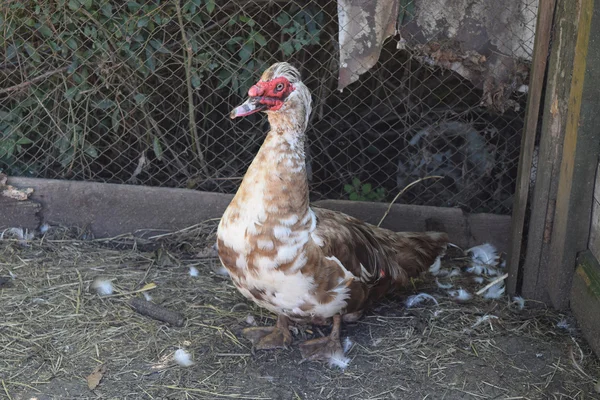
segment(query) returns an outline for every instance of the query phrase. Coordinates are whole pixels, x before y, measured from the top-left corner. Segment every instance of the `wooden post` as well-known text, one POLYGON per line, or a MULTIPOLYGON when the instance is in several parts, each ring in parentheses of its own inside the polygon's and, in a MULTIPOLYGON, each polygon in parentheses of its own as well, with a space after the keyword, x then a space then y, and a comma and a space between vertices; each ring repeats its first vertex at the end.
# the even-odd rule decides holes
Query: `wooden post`
POLYGON ((523 271, 522 293, 524 297, 551 302, 556 308, 563 309, 567 307, 577 253, 587 247, 593 191, 593 181, 600 144, 597 129, 600 125, 600 77, 599 72, 600 40, 590 41, 590 31, 600 35, 600 10, 594 8, 594 0, 557 0, 552 49, 547 78, 537 176, 531 204, 531 211, 523 271))
POLYGON ((507 285, 509 292, 513 294, 517 292, 519 277, 518 273, 522 258, 523 233, 528 200, 531 171, 542 93, 550 43, 552 25, 556 0, 540 0, 538 8, 538 13, 536 25, 536 34, 534 44, 529 91, 524 128, 521 141, 520 154, 515 197, 511 222, 511 236, 507 259, 509 276, 507 285))
POLYGON ((548 275, 547 290, 553 305, 560 310, 568 307, 573 275, 576 265, 577 254, 588 247, 596 171, 600 145, 600 40, 600 6, 594 6, 594 0, 584 0, 579 15, 579 27, 578 31, 563 145, 563 151, 559 174, 557 197, 548 263, 548 275))

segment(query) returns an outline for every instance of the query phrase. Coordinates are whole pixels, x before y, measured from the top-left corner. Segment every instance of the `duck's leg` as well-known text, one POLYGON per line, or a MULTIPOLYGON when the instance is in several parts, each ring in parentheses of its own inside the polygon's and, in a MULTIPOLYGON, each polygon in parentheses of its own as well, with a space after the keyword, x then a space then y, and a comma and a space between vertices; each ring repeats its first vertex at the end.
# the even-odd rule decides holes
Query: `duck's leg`
POLYGON ((244 329, 243 332, 244 336, 251 341, 255 349, 260 350, 266 350, 280 348, 285 348, 292 343, 292 337, 289 328, 289 319, 284 315, 279 315, 277 321, 276 326, 270 327, 253 327, 244 329))
POLYGON ((300 350, 302 355, 305 360, 310 360, 314 361, 318 360, 329 361, 334 354, 343 354, 343 350, 340 341, 340 333, 342 317, 339 315, 333 316, 333 326, 330 335, 322 338, 309 340, 300 344, 300 350))

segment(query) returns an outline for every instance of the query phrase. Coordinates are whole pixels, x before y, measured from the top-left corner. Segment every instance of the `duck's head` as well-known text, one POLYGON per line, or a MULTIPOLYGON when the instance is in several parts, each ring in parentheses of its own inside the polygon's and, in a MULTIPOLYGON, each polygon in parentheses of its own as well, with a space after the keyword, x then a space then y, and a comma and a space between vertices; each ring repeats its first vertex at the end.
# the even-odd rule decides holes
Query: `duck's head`
POLYGON ((306 86, 301 81, 299 71, 288 63, 282 62, 271 65, 263 74, 259 81, 248 90, 248 99, 230 112, 230 118, 242 117, 262 111, 267 113, 272 124, 281 119, 286 119, 306 128, 311 110, 311 96, 306 86))

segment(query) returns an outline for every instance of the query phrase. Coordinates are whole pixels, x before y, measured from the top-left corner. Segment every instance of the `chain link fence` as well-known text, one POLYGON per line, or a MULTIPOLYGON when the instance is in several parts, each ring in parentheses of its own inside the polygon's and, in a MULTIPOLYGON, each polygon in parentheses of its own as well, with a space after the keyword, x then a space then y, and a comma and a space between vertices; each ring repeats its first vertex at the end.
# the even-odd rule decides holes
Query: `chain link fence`
POLYGON ((384 42, 375 64, 342 90, 338 90, 340 68, 339 3, 327 1, 195 0, 53 0, 22 1, 4 0, 0 8, 0 170, 11 175, 191 188, 199 190, 234 193, 269 128, 263 115, 232 121, 227 116, 271 63, 285 60, 297 66, 313 95, 313 112, 308 131, 308 168, 313 198, 389 201, 409 183, 431 175, 443 177, 420 181, 405 192, 399 202, 424 205, 461 207, 470 212, 511 213, 526 99, 527 77, 534 35, 537 0, 506 1, 397 0, 399 32, 384 42), (461 8, 451 3, 478 9, 489 29, 485 32, 473 28, 473 21, 460 20, 461 8), (516 3, 521 17, 516 26, 507 13, 516 3), (510 70, 488 66, 509 64, 510 70))

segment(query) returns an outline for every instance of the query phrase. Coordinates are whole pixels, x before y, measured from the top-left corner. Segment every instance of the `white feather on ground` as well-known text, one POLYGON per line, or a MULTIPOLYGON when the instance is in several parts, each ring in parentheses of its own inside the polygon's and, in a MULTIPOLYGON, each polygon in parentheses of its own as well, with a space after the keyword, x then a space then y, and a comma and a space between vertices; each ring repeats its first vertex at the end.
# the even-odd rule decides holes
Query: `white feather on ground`
POLYGON ((343 352, 338 351, 331 356, 329 360, 329 365, 332 367, 337 367, 343 370, 345 370, 348 366, 350 362, 350 359, 343 354, 343 352))
POLYGON ((247 315, 245 322, 250 325, 255 326, 257 325, 255 318, 251 315, 247 315))
POLYGON ((186 350, 182 349, 179 349, 175 352, 174 357, 175 361, 180 365, 186 367, 190 366, 194 364, 193 359, 192 361, 191 356, 186 350))
POLYGON ((349 351, 353 344, 352 340, 348 337, 347 336, 344 340, 343 345, 343 349, 345 355, 348 351, 349 351))
POLYGON ((477 275, 483 275, 494 276, 499 275, 499 271, 496 268, 480 263, 474 261, 472 266, 469 267, 465 270, 469 273, 471 273, 477 275))
POLYGON ((482 284, 484 282, 484 278, 480 276, 475 276, 474 278, 473 276, 473 281, 477 283, 482 284))
POLYGON ((96 278, 92 283, 91 287, 101 296, 105 296, 110 295, 114 292, 114 289, 112 284, 110 280, 108 280, 100 278, 96 278))
POLYGON ((498 256, 496 248, 492 244, 488 243, 484 243, 484 244, 477 246, 471 248, 466 251, 467 254, 470 253, 472 254, 472 261, 482 263, 488 265, 498 265, 498 256))
POLYGON ((19 239, 23 240, 24 238, 24 232, 22 228, 13 228, 15 227, 6 229, 0 233, 0 240, 4 240, 5 235, 7 236, 11 235, 16 237, 19 239))
POLYGON ((198 269, 196 267, 192 266, 191 266, 189 270, 189 275, 192 277, 198 277, 199 273, 198 269))
POLYGON ((6 237, 15 237, 21 245, 26 245, 26 242, 34 238, 34 232, 30 232, 26 229, 13 227, 6 229, 0 233, 0 240, 2 240, 6 237))
POLYGON ((495 246, 488 243, 481 244, 483 245, 473 247, 467 250, 466 253, 471 255, 471 266, 467 268, 467 272, 479 275, 487 275, 492 276, 499 275, 499 272, 496 268, 499 262, 499 258, 495 246))
POLYGON ((459 288, 461 289, 448 291, 448 294, 452 299, 460 301, 467 301, 471 299, 472 295, 467 291, 461 288, 459 288))
POLYGON ((332 355, 329 359, 329 363, 330 367, 337 367, 341 369, 341 370, 345 370, 348 366, 350 362, 350 358, 346 357, 345 354, 349 351, 353 344, 353 343, 349 337, 346 337, 342 344, 343 347, 342 352, 337 352, 332 355))
POLYGON ((440 270, 441 266, 441 258, 439 257, 437 257, 434 263, 430 266, 429 271, 432 275, 437 276, 440 270))
POLYGON ((437 273, 431 275, 438 277, 444 277, 449 275, 450 271, 450 270, 446 268, 443 268, 438 271, 437 272, 437 273))
POLYGON ((485 314, 485 315, 478 317, 476 321, 471 327, 472 328, 474 328, 483 323, 492 319, 498 319, 498 317, 497 316, 485 314))
POLYGON ((523 297, 519 296, 515 296, 514 298, 513 296, 513 303, 518 305, 519 310, 523 310, 525 305, 525 300, 523 297))
POLYGON ((150 294, 146 292, 143 292, 143 295, 146 301, 152 301, 152 298, 150 294))
POLYGON ((501 298, 505 291, 505 286, 503 281, 502 281, 492 286, 484 292, 483 297, 487 299, 497 299, 501 298))
POLYGON ((50 228, 50 225, 46 223, 45 223, 40 226, 39 230, 42 235, 48 232, 50 228))
POLYGON ((570 325, 566 319, 564 318, 563 318, 556 324, 556 328, 557 327, 561 329, 569 330, 571 329, 570 325))
POLYGON ((450 272, 449 277, 453 277, 460 276, 461 274, 461 272, 459 268, 455 268, 450 272))
POLYGON ((437 280, 435 280, 438 287, 442 289, 448 289, 452 288, 453 285, 448 283, 449 284, 443 284, 439 282, 438 278, 435 279, 437 280))
POLYGON ((428 300, 432 300, 437 306, 439 304, 438 303, 436 299, 432 296, 426 293, 418 293, 420 294, 410 296, 407 298, 405 302, 406 308, 410 308, 418 305, 428 300))

